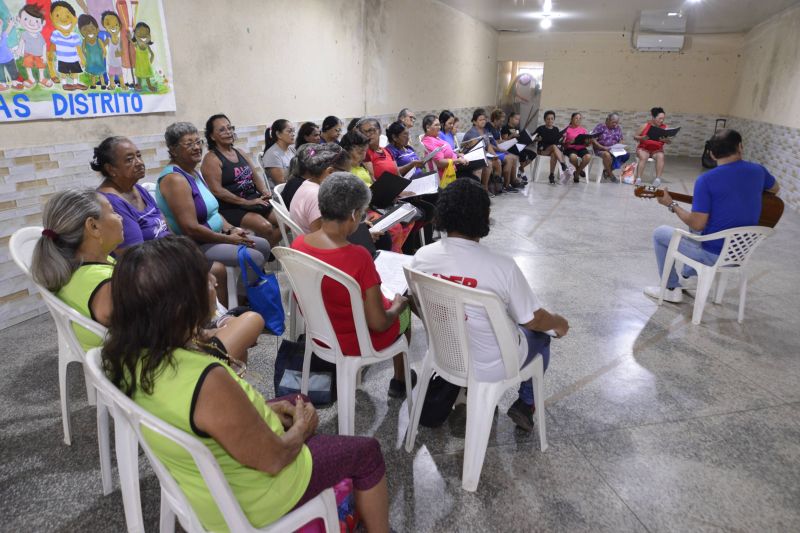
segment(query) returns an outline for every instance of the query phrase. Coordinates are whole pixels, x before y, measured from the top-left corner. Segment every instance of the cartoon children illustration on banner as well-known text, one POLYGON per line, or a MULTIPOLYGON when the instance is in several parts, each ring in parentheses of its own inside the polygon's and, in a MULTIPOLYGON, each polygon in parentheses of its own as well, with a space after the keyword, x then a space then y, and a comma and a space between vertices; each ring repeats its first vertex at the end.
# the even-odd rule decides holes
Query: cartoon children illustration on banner
POLYGON ((141 113, 175 110, 170 60, 163 16, 162 0, 0 0, 0 121, 44 118, 141 113))

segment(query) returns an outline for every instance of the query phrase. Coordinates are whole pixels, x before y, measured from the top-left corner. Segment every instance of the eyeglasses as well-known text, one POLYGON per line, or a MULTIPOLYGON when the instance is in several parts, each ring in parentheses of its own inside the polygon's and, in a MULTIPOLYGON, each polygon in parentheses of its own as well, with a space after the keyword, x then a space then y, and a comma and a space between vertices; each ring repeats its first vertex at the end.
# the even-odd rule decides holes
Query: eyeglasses
POLYGON ((378 129, 373 127, 374 128, 365 129, 361 130, 363 134, 369 135, 370 134, 377 133, 378 131, 378 129))
POLYGON ((413 122, 417 121, 416 120, 416 117, 412 115, 413 116, 408 116, 407 118, 413 122))
POLYGON ((199 147, 202 148, 204 147, 206 143, 204 139, 196 139, 198 140, 179 143, 179 145, 185 149, 191 149, 195 147, 199 147))
POLYGON ((234 125, 230 125, 228 126, 223 126, 218 129, 218 132, 222 133, 227 132, 235 132, 236 127, 234 125))

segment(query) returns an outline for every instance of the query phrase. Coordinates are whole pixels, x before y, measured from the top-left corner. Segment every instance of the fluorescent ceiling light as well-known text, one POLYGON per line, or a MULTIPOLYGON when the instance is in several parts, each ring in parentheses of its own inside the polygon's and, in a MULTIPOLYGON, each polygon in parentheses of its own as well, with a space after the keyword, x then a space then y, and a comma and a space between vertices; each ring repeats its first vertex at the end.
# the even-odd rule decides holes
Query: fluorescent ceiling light
POLYGON ((681 13, 679 12, 668 12, 667 15, 669 17, 681 17, 681 13))
POLYGON ((546 13, 552 11, 552 0, 545 0, 544 3, 542 10, 546 13))
POLYGON ((552 20, 548 17, 543 17, 540 23, 540 27, 545 30, 551 28, 552 26, 552 20))

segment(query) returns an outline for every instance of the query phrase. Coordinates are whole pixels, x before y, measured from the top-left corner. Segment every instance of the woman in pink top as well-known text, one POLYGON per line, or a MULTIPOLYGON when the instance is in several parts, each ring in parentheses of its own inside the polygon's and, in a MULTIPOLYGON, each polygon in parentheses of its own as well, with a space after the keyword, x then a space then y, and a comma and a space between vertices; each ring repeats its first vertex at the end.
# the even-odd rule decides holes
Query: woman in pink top
POLYGON ((438 137, 441 130, 441 125, 439 120, 435 115, 429 114, 423 118, 422 124, 424 135, 422 142, 428 154, 442 146, 444 148, 435 155, 429 163, 431 169, 436 169, 441 177, 451 161, 456 167, 457 175, 469 175, 469 177, 474 177, 467 168, 468 163, 464 157, 454 151, 448 142, 438 137))
POLYGON ((574 144, 574 142, 579 135, 584 135, 588 134, 587 130, 581 126, 582 115, 577 112, 572 114, 570 123, 565 130, 564 137, 564 153, 576 169, 573 176, 573 180, 575 183, 579 182, 579 178, 586 176, 584 170, 589 164, 591 160, 591 156, 589 153, 585 144, 574 144))

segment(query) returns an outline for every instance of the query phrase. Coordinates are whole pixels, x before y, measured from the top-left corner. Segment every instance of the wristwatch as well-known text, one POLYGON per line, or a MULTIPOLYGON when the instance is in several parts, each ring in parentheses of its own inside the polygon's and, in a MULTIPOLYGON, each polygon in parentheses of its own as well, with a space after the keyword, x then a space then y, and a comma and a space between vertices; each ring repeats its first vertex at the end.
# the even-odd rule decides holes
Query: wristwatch
POLYGON ((679 205, 677 201, 672 201, 668 206, 668 210, 673 213, 675 213, 675 207, 677 207, 679 205))

